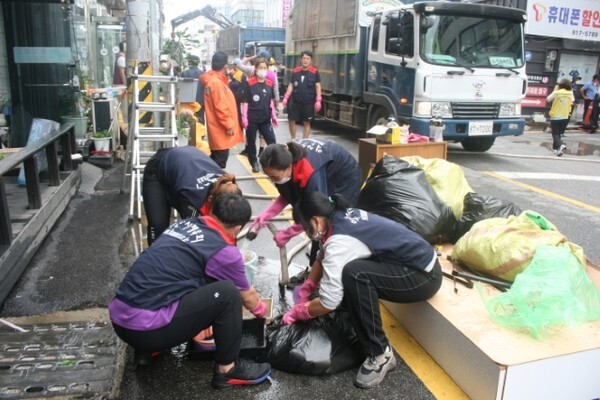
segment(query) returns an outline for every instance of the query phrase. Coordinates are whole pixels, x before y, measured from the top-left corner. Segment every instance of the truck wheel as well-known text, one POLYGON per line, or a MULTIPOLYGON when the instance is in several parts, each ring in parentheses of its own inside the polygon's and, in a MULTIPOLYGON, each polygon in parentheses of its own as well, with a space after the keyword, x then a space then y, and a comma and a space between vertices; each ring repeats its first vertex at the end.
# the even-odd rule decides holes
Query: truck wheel
POLYGON ((490 149, 493 145, 495 141, 495 137, 474 137, 463 140, 461 143, 462 147, 467 151, 480 152, 484 152, 490 149))
POLYGON ((388 121, 388 118, 390 114, 385 107, 378 107, 376 108, 375 108, 370 117, 369 122, 368 128, 370 128, 376 125, 386 125, 388 121))

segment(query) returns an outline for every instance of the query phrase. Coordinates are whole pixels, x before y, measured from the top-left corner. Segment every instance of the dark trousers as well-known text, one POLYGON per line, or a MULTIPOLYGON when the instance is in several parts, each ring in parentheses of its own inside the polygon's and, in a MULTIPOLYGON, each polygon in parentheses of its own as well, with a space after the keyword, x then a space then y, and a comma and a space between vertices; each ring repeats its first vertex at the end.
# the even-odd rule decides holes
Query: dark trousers
POLYGON ((210 158, 214 160, 222 169, 226 168, 227 161, 229 156, 229 149, 221 150, 215 150, 211 149, 211 151, 210 158))
POLYGON ((437 259, 432 271, 428 273, 396 264, 359 259, 351 262, 344 266, 342 274, 342 280, 344 292, 344 303, 350 313, 351 321, 357 333, 363 351, 369 356, 376 356, 383 354, 389 343, 383 331, 379 306, 379 299, 386 300, 397 303, 409 303, 422 301, 431 298, 441 287, 443 277, 441 267, 437 259))
POLYGON ((235 361, 238 356, 242 335, 242 306, 240 292, 231 281, 219 281, 201 287, 181 298, 177 309, 171 322, 167 325, 161 328, 149 331, 140 331, 132 330, 113 324, 116 334, 124 341, 139 351, 147 352, 162 351, 189 341, 202 330, 212 326, 216 348, 215 359, 217 364, 225 365, 235 361))
POLYGON ((198 209, 189 203, 186 198, 179 193, 170 193, 157 178, 157 171, 160 158, 168 149, 160 149, 147 163, 144 169, 142 192, 144 209, 147 220, 147 242, 149 246, 167 229, 171 222, 171 208, 175 208, 179 214, 181 218, 188 218, 198 214, 198 209))
POLYGON ((256 140, 257 132, 260 132, 265 141, 267 145, 276 143, 275 135, 272 124, 270 120, 260 123, 249 121, 248 126, 246 130, 246 150, 248 157, 250 165, 253 165, 257 163, 257 157, 256 140))
POLYGON ((553 150, 558 150, 563 143, 561 138, 565 131, 569 121, 568 119, 552 119, 550 122, 552 134, 553 142, 552 146, 553 150))
POLYGON ((598 122, 600 111, 600 96, 596 95, 593 100, 584 99, 584 121, 589 115, 589 125, 584 125, 584 127, 594 131, 598 128, 598 122), (593 106, 590 110, 590 103, 593 106))

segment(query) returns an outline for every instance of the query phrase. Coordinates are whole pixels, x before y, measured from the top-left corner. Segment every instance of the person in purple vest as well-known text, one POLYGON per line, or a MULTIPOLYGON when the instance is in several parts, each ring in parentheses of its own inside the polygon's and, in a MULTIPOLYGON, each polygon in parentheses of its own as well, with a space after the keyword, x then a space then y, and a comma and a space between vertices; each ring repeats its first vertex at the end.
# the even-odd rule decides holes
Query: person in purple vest
POLYGON ((396 366, 395 356, 382 327, 379 306, 379 299, 397 303, 407 303, 423 301, 433 297, 441 287, 443 275, 436 253, 430 244, 417 234, 399 223, 359 209, 349 208, 349 203, 340 195, 329 196, 319 192, 311 192, 303 195, 294 209, 294 219, 301 224, 307 234, 322 246, 308 278, 294 290, 295 306, 281 318, 284 325, 306 320, 335 311, 344 302, 362 348, 367 357, 354 380, 355 385, 362 388, 370 388, 381 384, 387 372, 396 366), (313 293, 318 290, 318 296, 310 300, 313 293))
POLYGON ((152 352, 159 352, 189 341, 203 330, 212 327, 216 348, 212 386, 217 389, 226 389, 236 385, 257 384, 267 379, 271 371, 269 363, 257 363, 239 360, 239 351, 242 338, 242 305, 258 318, 264 317, 268 309, 246 277, 243 257, 236 245, 236 237, 251 217, 251 206, 243 196, 236 194, 223 194, 215 199, 210 215, 181 220, 172 225, 157 239, 155 243, 141 254, 128 271, 108 306, 109 314, 115 331, 119 338, 133 347, 136 365, 149 365, 152 352))

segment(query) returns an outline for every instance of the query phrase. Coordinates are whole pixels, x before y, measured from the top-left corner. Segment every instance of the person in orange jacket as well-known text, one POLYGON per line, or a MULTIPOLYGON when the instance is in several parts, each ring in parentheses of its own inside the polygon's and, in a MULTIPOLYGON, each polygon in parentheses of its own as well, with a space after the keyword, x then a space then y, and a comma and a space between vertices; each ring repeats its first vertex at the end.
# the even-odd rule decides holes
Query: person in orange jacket
POLYGON ((229 154, 229 149, 239 143, 244 141, 243 134, 237 117, 238 113, 234 94, 233 94, 228 85, 228 79, 226 75, 227 54, 221 51, 217 51, 212 58, 212 69, 201 76, 200 78, 205 91, 204 102, 205 102, 206 124, 209 145, 211 152, 210 156, 221 168, 225 168, 229 154))

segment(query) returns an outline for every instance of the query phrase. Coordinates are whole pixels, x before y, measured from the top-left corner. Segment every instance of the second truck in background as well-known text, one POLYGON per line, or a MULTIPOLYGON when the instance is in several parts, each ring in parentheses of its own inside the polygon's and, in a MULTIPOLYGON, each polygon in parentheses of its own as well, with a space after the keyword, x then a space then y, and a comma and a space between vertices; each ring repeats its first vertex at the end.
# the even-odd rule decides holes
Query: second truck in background
POLYGON ((371 1, 367 10, 359 0, 322 0, 295 3, 286 36, 286 64, 288 74, 298 62, 301 50, 311 50, 316 55, 313 64, 320 70, 323 102, 322 118, 362 129, 387 122, 388 116, 394 116, 399 123, 409 124, 411 132, 428 135, 430 119, 441 118, 444 125, 444 139, 461 143, 464 149, 472 151, 486 151, 491 148, 497 136, 523 134, 524 120, 521 116, 521 101, 527 90, 524 53, 524 24, 527 16, 524 11, 512 8, 478 4, 447 2, 426 2, 394 7, 387 1, 371 1))

